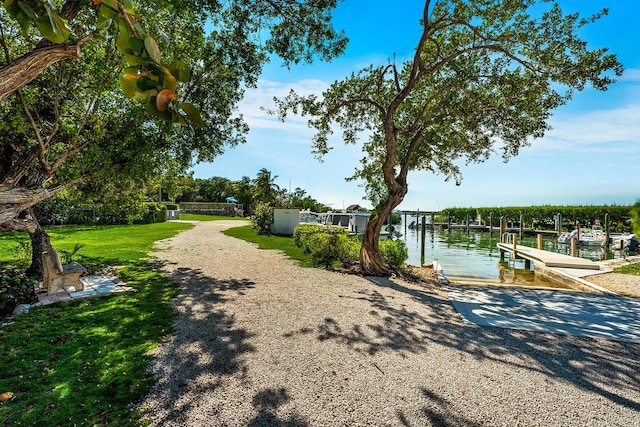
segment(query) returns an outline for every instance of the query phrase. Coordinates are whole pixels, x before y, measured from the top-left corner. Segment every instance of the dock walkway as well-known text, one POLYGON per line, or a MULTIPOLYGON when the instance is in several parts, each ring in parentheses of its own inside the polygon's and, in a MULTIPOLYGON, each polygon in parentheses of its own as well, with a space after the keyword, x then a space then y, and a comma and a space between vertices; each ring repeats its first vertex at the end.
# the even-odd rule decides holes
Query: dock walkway
POLYGON ((498 249, 504 252, 509 252, 517 258, 527 259, 543 265, 550 268, 571 268, 593 270, 600 270, 600 265, 593 261, 581 258, 538 249, 516 244, 515 255, 514 252, 514 245, 510 243, 497 243, 498 249))
POLYGON ((512 254, 515 258, 520 258, 525 259, 525 267, 528 268, 531 261, 533 261, 536 271, 541 275, 551 278, 571 287, 585 291, 612 295, 616 295, 616 293, 586 280, 587 276, 609 272, 613 269, 601 266, 600 264, 590 260, 538 249, 520 245, 515 245, 515 253, 513 243, 497 243, 497 246, 501 253, 508 252, 512 254))

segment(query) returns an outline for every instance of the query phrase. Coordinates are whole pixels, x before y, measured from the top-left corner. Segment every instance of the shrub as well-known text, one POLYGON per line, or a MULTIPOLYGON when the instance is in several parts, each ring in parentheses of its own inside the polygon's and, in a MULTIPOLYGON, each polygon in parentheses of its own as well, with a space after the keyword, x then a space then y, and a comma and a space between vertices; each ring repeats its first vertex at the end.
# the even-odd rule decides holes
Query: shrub
POLYGON ((12 250, 14 258, 18 267, 25 269, 30 265, 32 258, 32 246, 30 240, 23 240, 18 242, 16 246, 12 250))
POLYGON ((330 234, 348 234, 347 230, 341 227, 329 225, 311 224, 300 224, 295 228, 293 236, 296 246, 303 248, 307 253, 309 252, 306 247, 308 238, 312 235, 317 233, 330 234))
POLYGON ((379 247, 380 251, 383 261, 389 264, 399 268, 405 263, 408 258, 408 250, 406 245, 403 241, 397 240, 384 240, 379 242, 379 247))
POLYGON ((0 309, 3 309, 8 306, 14 306, 20 303, 30 301, 34 293, 34 287, 38 285, 38 281, 23 274, 11 275, 4 273, 0 273, 0 309))
POLYGON ((255 206, 254 210, 253 223, 253 228, 257 230, 259 234, 270 234, 270 228, 273 221, 273 212, 269 204, 265 202, 258 202, 255 206))
MULTIPOLYGON (((330 265, 337 261, 347 265, 358 261, 361 247, 361 243, 357 237, 349 235, 347 230, 341 227, 312 224, 300 224, 294 231, 295 244, 305 252, 311 254, 315 263, 321 265, 330 265)), ((397 267, 401 267, 408 258, 408 250, 405 243, 399 240, 385 240, 380 242, 379 247, 383 261, 397 267)))
POLYGON ((167 209, 165 205, 163 204, 153 202, 145 203, 148 210, 146 218, 144 220, 145 223, 158 223, 166 221, 166 213, 167 209))
POLYGON ((80 243, 76 243, 73 250, 69 251, 64 250, 60 250, 60 257, 63 264, 68 264, 76 261, 76 256, 79 258, 85 257, 83 255, 78 253, 78 251, 85 245, 80 243))
POLYGON ((632 206, 631 211, 631 216, 633 231, 636 235, 640 235, 640 200, 639 200, 632 206))
POLYGON ((358 258, 358 250, 353 248, 359 248, 359 243, 356 239, 345 234, 315 233, 310 236, 307 240, 308 250, 316 264, 329 266, 335 262, 339 262, 343 264, 349 264, 355 262, 358 258))

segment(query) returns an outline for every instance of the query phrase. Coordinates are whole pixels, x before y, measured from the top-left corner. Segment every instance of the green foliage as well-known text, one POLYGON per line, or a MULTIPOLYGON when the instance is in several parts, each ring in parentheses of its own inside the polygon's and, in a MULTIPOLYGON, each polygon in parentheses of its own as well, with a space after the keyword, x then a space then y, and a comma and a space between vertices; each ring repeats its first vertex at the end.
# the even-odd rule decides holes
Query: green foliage
MULTIPOLYGON (((337 124, 342 130, 342 141, 355 144, 361 135, 368 135, 360 165, 351 179, 361 179, 377 213, 388 213, 401 203, 407 193, 409 172, 419 169, 436 173, 459 184, 462 179, 460 164, 481 163, 498 151, 505 161, 516 155, 534 139, 543 137, 549 127, 548 120, 554 110, 570 101, 574 92, 590 86, 603 91, 622 74, 622 64, 605 49, 588 50, 580 34, 585 26, 606 15, 606 9, 587 19, 561 11, 559 2, 489 0, 478 2, 463 0, 449 0, 425 3, 423 14, 415 19, 421 26, 417 53, 403 64, 371 65, 331 85, 322 95, 301 96, 293 92, 276 102, 277 113, 282 120, 291 112, 309 117, 309 126, 315 129, 312 149, 320 156, 330 151, 330 138, 337 124)), ((374 262, 364 270, 377 269, 374 262)), ((368 248, 374 258, 374 248, 368 248)))
MULTIPOLYGON (((130 0, 74 1, 62 8, 63 1, 9 0, 0 5, 10 13, 0 13, 0 42, 13 58, 35 59, 42 67, 24 68, 21 64, 33 64, 30 60, 0 67, 0 80, 12 83, 0 96, 3 102, 0 112, 0 152, 6 154, 0 164, 0 181, 14 182, 29 200, 20 202, 21 211, 42 198, 42 191, 82 185, 84 194, 109 195, 112 191, 104 183, 144 182, 162 172, 163 166, 174 160, 183 169, 193 162, 211 161, 226 148, 244 142, 248 125, 234 114, 234 107, 242 98, 244 88, 254 86, 264 64, 271 59, 271 54, 282 55, 286 64, 332 58, 345 48, 346 36, 334 30, 330 15, 336 1, 291 2, 284 0, 259 0, 251 2, 194 2, 150 0, 136 3, 135 13, 130 0), (51 65, 48 59, 61 59, 60 55, 40 61, 34 49, 41 34, 59 43, 53 50, 80 53, 76 59, 69 55, 51 65), (52 29, 40 28, 39 34, 20 37, 20 28, 37 29, 39 18, 52 29), (72 34, 56 29, 63 15, 72 34), (38 146, 46 148, 36 163, 31 157, 38 146), (168 126, 164 121, 195 124, 195 126, 168 126), (189 83, 189 102, 184 98, 187 79, 189 83), (8 95, 20 87, 21 98, 8 95)), ((129 223, 136 221, 136 214, 121 217, 129 223)))
POLYGON ((293 237, 295 242, 298 247, 305 249, 307 244, 307 241, 311 235, 318 233, 333 234, 348 234, 348 232, 345 228, 331 225, 311 224, 299 224, 294 231, 293 237))
POLYGON ((79 250, 85 246, 80 243, 76 243, 72 250, 60 250, 60 254, 61 262, 64 264, 72 263, 73 262, 78 261, 79 258, 83 257, 83 255, 78 253, 79 250))
POLYGON ((321 233, 311 234, 306 240, 304 250, 309 253, 316 264, 330 266, 337 262, 348 265, 353 263, 358 260, 360 244, 356 237, 349 236, 345 234, 321 233))
POLYGON ((631 207, 630 212, 631 219, 632 221, 633 231, 636 235, 640 236, 640 200, 639 200, 631 207))
POLYGON ((158 223, 165 222, 167 214, 166 215, 167 208, 165 204, 152 202, 154 203, 146 203, 148 210, 147 223, 158 223))
POLYGON ((403 266, 408 258, 408 249, 404 241, 398 240, 383 240, 379 242, 379 247, 381 255, 383 261, 397 268, 399 268, 403 266))
POLYGON ((71 33, 67 20, 60 17, 53 8, 53 3, 45 1, 13 0, 6 0, 4 6, 9 14, 19 22, 24 37, 28 37, 29 30, 31 25, 35 26, 42 35, 42 36, 55 43, 62 43, 68 38, 71 33))
POLYGON ((10 275, 5 273, 0 273, 0 309, 3 309, 8 306, 12 307, 23 301, 30 301, 34 295, 34 289, 38 284, 38 280, 27 276, 23 274, 10 275))
POLYGON ((276 196, 279 186, 275 183, 275 179, 279 176, 272 176, 270 171, 263 167, 258 173, 257 178, 253 180, 254 190, 253 196, 256 201, 261 202, 272 203, 276 200, 276 196))
POLYGON ((468 218, 473 221, 479 214, 484 222, 489 223, 490 217, 494 226, 498 225, 501 217, 510 222, 519 223, 521 216, 525 224, 535 224, 537 228, 543 228, 554 229, 554 215, 561 214, 563 221, 573 224, 580 223, 583 227, 599 219, 604 226, 605 215, 609 214, 609 220, 612 226, 611 231, 619 232, 628 231, 626 223, 632 214, 632 207, 616 205, 590 206, 556 206, 547 205, 541 206, 499 207, 465 208, 449 208, 442 210, 439 220, 445 222, 450 218, 454 223, 463 223, 468 218))
POLYGON ((268 203, 264 202, 258 202, 255 207, 253 217, 253 228, 257 230, 259 234, 270 234, 270 228, 273 221, 273 211, 271 207, 268 203))
POLYGON ((357 261, 359 257, 360 243, 356 237, 350 236, 345 228, 329 225, 327 226, 315 224, 301 224, 296 227, 293 237, 295 244, 312 257, 314 264, 330 266, 337 262, 348 265, 357 261))
POLYGON ((634 264, 629 264, 617 267, 612 270, 616 273, 635 275, 640 276, 640 263, 632 263, 634 264))
POLYGON ((400 213, 396 212, 392 212, 390 216, 391 216, 391 221, 393 225, 400 224, 402 220, 402 216, 400 213))
POLYGON ((14 259, 16 263, 15 267, 26 269, 30 265, 32 258, 32 251, 31 242, 28 238, 24 240, 18 240, 13 248, 11 252, 14 259))

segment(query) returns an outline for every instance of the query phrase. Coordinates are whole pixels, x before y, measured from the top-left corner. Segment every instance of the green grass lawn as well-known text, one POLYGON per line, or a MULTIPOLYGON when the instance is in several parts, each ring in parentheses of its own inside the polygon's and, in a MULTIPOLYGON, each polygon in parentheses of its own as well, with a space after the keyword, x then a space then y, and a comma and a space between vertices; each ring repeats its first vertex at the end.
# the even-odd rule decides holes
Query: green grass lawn
MULTIPOLYGON (((123 266, 118 272, 119 277, 136 291, 33 308, 27 314, 15 317, 12 324, 0 326, 0 396, 13 396, 0 404, 0 425, 137 425, 137 418, 129 406, 147 393, 154 380, 147 370, 153 349, 172 332, 173 312, 168 302, 177 295, 178 286, 170 282, 145 261, 154 241, 167 238, 194 225, 184 223, 162 223, 146 225, 102 227, 57 227, 47 228, 53 246, 60 249, 72 249, 77 242, 86 245, 79 251, 101 265, 116 263, 123 266)), ((0 253, 4 262, 11 263, 7 248, 18 238, 27 238, 18 233, 8 238, 0 233, 0 253)))
MULTIPOLYGON (((77 243, 84 246, 77 253, 85 256, 91 263, 101 263, 105 265, 118 265, 127 261, 138 260, 146 256, 155 241, 170 237, 180 231, 192 228, 191 224, 175 222, 168 222, 164 223, 127 226, 64 226, 44 227, 50 237, 52 246, 57 250, 72 251, 77 243)), ((31 252, 20 252, 21 242, 29 242, 28 233, 0 233, 0 267, 15 267, 26 256, 27 266, 30 262, 31 252)))
POLYGON ((314 266, 311 256, 303 252, 301 248, 297 247, 293 237, 272 235, 259 234, 253 229, 251 225, 244 225, 246 226, 235 227, 228 229, 223 232, 226 235, 244 240, 253 243, 257 244, 260 249, 274 249, 283 251, 288 257, 298 261, 301 266, 306 267, 310 267, 314 266))

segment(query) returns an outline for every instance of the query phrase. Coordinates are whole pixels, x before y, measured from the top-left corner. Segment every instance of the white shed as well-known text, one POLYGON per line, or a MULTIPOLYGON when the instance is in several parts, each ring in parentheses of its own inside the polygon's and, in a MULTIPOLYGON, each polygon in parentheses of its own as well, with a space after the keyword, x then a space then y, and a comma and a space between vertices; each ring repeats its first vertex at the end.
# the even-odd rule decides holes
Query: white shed
POLYGON ((271 226, 271 233, 281 235, 293 235, 295 229, 299 223, 299 209, 273 208, 273 222, 271 226))

